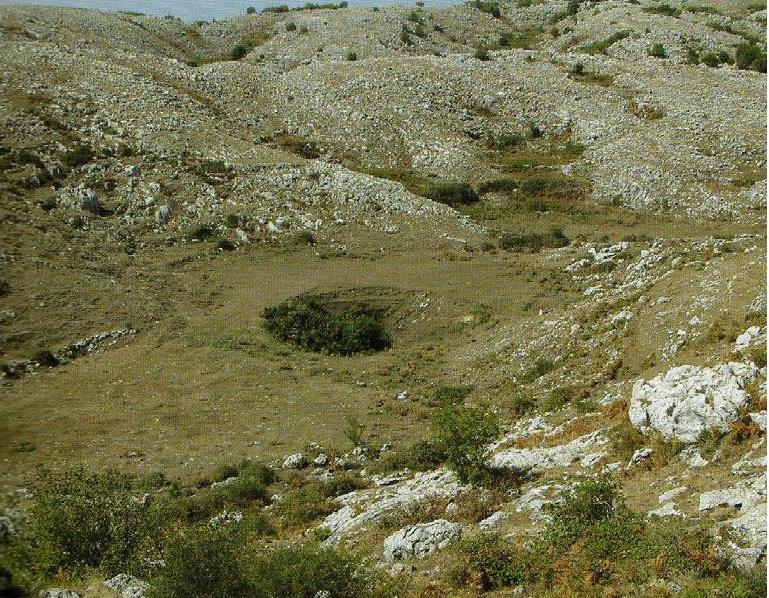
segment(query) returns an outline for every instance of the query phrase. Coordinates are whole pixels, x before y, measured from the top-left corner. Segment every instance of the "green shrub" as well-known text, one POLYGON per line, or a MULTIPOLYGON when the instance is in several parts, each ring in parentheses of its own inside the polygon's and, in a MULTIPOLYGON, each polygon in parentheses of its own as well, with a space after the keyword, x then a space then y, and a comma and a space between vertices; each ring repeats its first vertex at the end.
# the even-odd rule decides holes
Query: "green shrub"
POLYGON ((455 549, 456 561, 450 575, 455 585, 462 586, 473 584, 483 591, 490 591, 521 584, 525 581, 534 565, 531 555, 528 551, 516 548, 511 541, 497 534, 483 533, 472 538, 462 540, 455 549))
POLYGON ((491 148, 497 150, 503 150, 518 147, 524 144, 525 140, 523 136, 517 133, 504 133, 497 135, 490 135, 487 137, 486 144, 491 148))
POLYGON ((429 440, 421 440, 402 450, 387 453, 376 463, 371 467, 372 471, 379 472, 386 472, 404 469, 405 468, 417 471, 426 471, 434 469, 443 463, 446 459, 446 454, 436 443, 429 440))
POLYGON ((249 560, 248 569, 249 578, 254 580, 251 598, 310 598, 322 595, 343 598, 355 598, 374 597, 379 595, 374 582, 363 571, 357 558, 331 548, 324 548, 311 544, 302 546, 288 546, 266 547, 249 560))
POLYGON ((658 14, 675 17, 679 15, 679 10, 665 3, 666 4, 662 4, 653 6, 649 6, 642 8, 643 12, 653 14, 658 14))
POLYGON ((554 411, 563 407, 574 400, 577 395, 576 388, 569 386, 555 388, 542 403, 542 409, 546 411, 554 411))
POLYGON ((84 469, 70 469, 62 472, 40 471, 35 481, 30 518, 30 534, 34 548, 35 565, 48 573, 61 569, 72 572, 80 572, 89 567, 100 567, 107 573, 115 574, 129 568, 136 550, 143 539, 156 533, 164 522, 159 515, 160 505, 142 499, 143 491, 132 478, 112 471, 98 474, 87 473, 84 469))
POLYGON ((759 72, 766 73, 767 69, 767 54, 757 44, 741 43, 736 46, 735 64, 739 69, 746 70, 751 70, 759 72))
POLYGON ((561 493, 561 502, 549 506, 548 511, 550 519, 542 533, 546 544, 562 551, 568 549, 579 539, 584 536, 587 530, 594 525, 609 519, 618 512, 626 508, 618 483, 607 476, 594 479, 587 479, 572 489, 561 493))
POLYGON ((217 240, 216 245, 217 249, 224 251, 234 251, 236 248, 235 244, 227 238, 221 238, 217 240))
POLYGON ((287 32, 291 32, 296 31, 297 27, 295 23, 292 21, 290 21, 285 24, 285 31, 287 32))
POLYGON ((467 6, 471 7, 491 15, 495 18, 501 18, 500 4, 496 2, 485 0, 472 0, 467 2, 467 6))
POLYGON ((286 13, 290 11, 289 7, 286 5, 280 5, 276 6, 266 7, 260 12, 265 13, 286 13))
POLYGON ((322 483, 308 483, 287 493, 279 502, 273 504, 272 509, 274 514, 279 517, 283 525, 289 529, 306 528, 319 519, 334 511, 334 506, 328 497, 322 483))
POLYGON ((189 241, 196 239, 200 241, 208 239, 213 236, 214 230, 212 226, 208 224, 201 223, 201 224, 196 225, 189 230, 186 235, 186 239, 189 241))
POLYGON ((664 46, 660 43, 654 43, 649 49, 647 53, 651 57, 663 59, 668 57, 667 53, 664 48, 664 46))
POLYGON ((90 161, 93 157, 93 151, 90 145, 84 144, 80 144, 69 151, 63 156, 62 160, 65 165, 71 168, 79 167, 90 161))
POLYGON ((327 498, 334 498, 346 494, 353 491, 366 488, 368 484, 365 479, 358 475, 351 473, 341 473, 324 483, 324 493, 327 498))
POLYGON ((462 385, 460 386, 442 386, 437 388, 434 393, 434 402, 438 405, 456 404, 462 402, 470 393, 474 388, 470 385, 462 385))
POLYGON ((252 6, 251 6, 247 8, 246 13, 248 15, 255 14, 256 12, 256 8, 252 6))
POLYGON ((360 304, 349 307, 332 310, 324 305, 317 296, 301 297, 264 310, 265 329, 279 339, 309 350, 333 354, 350 355, 358 352, 382 350, 390 346, 390 339, 381 320, 381 312, 368 306, 360 304))
POLYGON ((609 47, 618 42, 630 36, 631 32, 628 30, 622 30, 611 35, 606 38, 594 42, 583 47, 582 50, 590 54, 605 54, 609 47))
MULTIPOLYGON (((569 239, 559 227, 553 227, 548 234, 532 233, 505 233, 500 238, 499 245, 501 249, 506 250, 519 251, 530 250, 536 252, 545 247, 554 248, 564 247, 569 244, 569 239)), ((530 203, 528 208, 539 212, 543 206, 535 203, 530 203)))
POLYGON ((711 52, 705 52, 700 57, 700 62, 708 66, 713 68, 718 67, 721 63, 719 57, 715 54, 711 52))
POLYGON ((347 53, 346 58, 347 61, 357 61, 357 53, 353 51, 351 51, 347 53))
POLYGON ((461 481, 466 482, 470 481, 478 482, 483 480, 487 472, 485 464, 486 446, 500 433, 499 419, 489 410, 482 406, 469 406, 447 405, 434 416, 432 426, 436 447, 446 455, 448 465, 458 476, 461 481))
POLYGON ((525 383, 530 383, 540 378, 551 371, 555 368, 555 364, 550 360, 542 358, 538 358, 535 362, 534 365, 521 376, 521 381, 525 383))
POLYGON ((483 47, 479 47, 474 50, 473 57, 481 61, 488 61, 492 59, 487 49, 483 47))
POLYGON ((451 181, 432 182, 425 195, 429 199, 452 206, 472 204, 477 202, 479 198, 476 192, 468 183, 451 181))
POLYGON ((60 363, 59 359, 48 349, 39 349, 32 354, 31 360, 38 363, 42 366, 51 367, 57 367, 60 363))
POLYGON ((239 43, 234 46, 230 53, 230 59, 234 61, 242 60, 246 55, 253 49, 242 43, 239 43))
POLYGON ((154 598, 173 598, 183 596, 187 598, 250 598, 254 595, 252 585, 246 575, 243 565, 242 541, 238 528, 232 525, 224 525, 215 527, 205 524, 199 524, 179 531, 168 540, 163 551, 164 566, 159 576, 153 578, 150 596, 154 598))
POLYGON ((366 429, 365 425, 354 415, 349 415, 345 417, 344 428, 343 432, 345 437, 356 447, 361 446, 363 436, 366 429))

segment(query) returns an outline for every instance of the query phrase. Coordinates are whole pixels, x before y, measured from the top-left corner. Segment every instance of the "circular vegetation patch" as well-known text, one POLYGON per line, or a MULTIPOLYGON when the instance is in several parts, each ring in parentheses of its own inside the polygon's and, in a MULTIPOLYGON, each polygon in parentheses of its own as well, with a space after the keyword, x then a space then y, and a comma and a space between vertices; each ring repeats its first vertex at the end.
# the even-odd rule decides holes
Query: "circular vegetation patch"
POLYGON ((264 314, 266 330, 278 339, 308 350, 332 354, 347 355, 363 352, 379 351, 390 347, 391 341, 383 322, 383 310, 365 302, 359 302, 335 304, 323 301, 322 297, 315 295, 305 295, 265 309, 264 314))

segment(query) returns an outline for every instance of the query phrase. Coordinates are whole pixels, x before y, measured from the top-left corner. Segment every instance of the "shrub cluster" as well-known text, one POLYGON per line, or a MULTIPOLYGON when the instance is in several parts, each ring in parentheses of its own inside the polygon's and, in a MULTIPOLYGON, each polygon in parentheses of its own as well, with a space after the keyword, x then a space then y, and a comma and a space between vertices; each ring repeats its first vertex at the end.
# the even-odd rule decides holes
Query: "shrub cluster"
POLYGON ((469 406, 449 404, 437 412, 432 421, 432 427, 435 439, 435 445, 441 453, 445 454, 447 464, 457 475, 462 482, 482 482, 489 476, 485 462, 487 446, 500 433, 500 426, 497 416, 484 406, 469 406))
POLYGON ((349 355, 361 352, 384 350, 389 347, 391 342, 383 323, 381 311, 366 305, 360 304, 334 309, 329 308, 317 296, 306 296, 301 298, 287 301, 279 305, 264 310, 264 328, 277 338, 308 350, 332 354, 349 355))
POLYGON ((527 250, 536 252, 544 248, 555 248, 564 247, 568 245, 570 241, 560 228, 554 227, 547 233, 506 233, 501 236, 499 241, 499 245, 501 249, 521 252, 527 250))
POLYGON ((468 183, 452 181, 439 181, 431 184, 427 190, 425 196, 429 199, 452 206, 472 204, 478 201, 479 197, 473 188, 468 183))
POLYGON ((456 565, 450 579, 458 586, 476 585, 485 591, 523 585, 525 595, 541 595, 618 596, 635 595, 639 587, 654 579, 675 580, 692 588, 732 588, 726 593, 692 592, 680 594, 688 596, 739 596, 766 595, 766 581, 758 576, 730 571, 729 564, 719 553, 717 540, 705 530, 683 519, 648 519, 629 510, 618 483, 607 477, 586 480, 561 494, 560 501, 548 509, 550 517, 540 537, 523 546, 497 534, 484 534, 465 540, 458 545, 456 565))

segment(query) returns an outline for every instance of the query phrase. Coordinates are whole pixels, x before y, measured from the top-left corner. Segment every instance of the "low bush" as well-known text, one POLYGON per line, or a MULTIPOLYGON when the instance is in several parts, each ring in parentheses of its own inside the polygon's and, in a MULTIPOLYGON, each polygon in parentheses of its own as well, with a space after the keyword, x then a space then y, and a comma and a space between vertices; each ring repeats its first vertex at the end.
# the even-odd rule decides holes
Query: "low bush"
POLYGON ((181 596, 188 598, 250 598, 254 595, 252 585, 246 575, 243 559, 242 540, 237 527, 228 525, 214 527, 206 524, 201 524, 179 530, 167 541, 163 551, 163 560, 165 564, 160 575, 152 578, 151 598, 173 598, 181 596))
POLYGON ((36 362, 42 366, 49 367, 57 367, 60 363, 59 359, 48 349, 39 349, 32 354, 31 359, 32 361, 36 362))
POLYGON ((200 241, 205 240, 210 238, 214 235, 214 231, 213 227, 209 224, 202 223, 190 228, 184 237, 189 241, 196 240, 200 241))
POLYGON ((653 57, 663 59, 668 57, 667 53, 664 47, 661 43, 654 43, 649 49, 647 53, 650 57, 653 57))
POLYGON ((584 46, 582 50, 590 54, 605 54, 609 47, 618 42, 630 36, 631 32, 628 30, 622 30, 611 35, 605 38, 584 46))
POLYGON ((767 54, 756 44, 742 43, 736 46, 735 64, 740 69, 745 70, 749 70, 766 73, 767 69, 767 54))
MULTIPOLYGON (((545 234, 537 233, 505 233, 500 238, 499 247, 504 250, 521 252, 527 250, 536 252, 544 248, 556 248, 563 247, 569 244, 569 240, 560 228, 554 227, 550 232, 545 234)), ((531 208, 536 211, 539 211, 539 206, 532 204, 531 208)))
POLYGON ((81 144, 66 152, 62 158, 62 162, 68 167, 73 168, 81 166, 89 162, 93 158, 94 154, 90 145, 85 144, 81 144))
POLYGON ((53 574, 60 569, 78 574, 89 568, 100 568, 108 574, 123 572, 131 567, 137 548, 146 537, 156 535, 167 522, 162 501, 142 499, 146 491, 134 478, 112 471, 97 474, 89 473, 82 469, 70 469, 62 472, 40 471, 34 482, 28 534, 33 561, 29 567, 53 574))
MULTIPOLYGON (((452 581, 459 586, 473 585, 483 590, 499 590, 512 586, 523 586, 525 595, 625 596, 636 595, 638 588, 654 580, 683 582, 691 587, 719 587, 728 579, 738 587, 765 590, 765 581, 750 573, 732 572, 726 559, 720 556, 718 541, 705 529, 682 518, 647 518, 628 509, 619 484, 607 476, 585 480, 562 492, 557 503, 546 508, 549 517, 540 536, 521 547, 498 535, 486 534, 459 543, 456 549, 458 568, 453 572, 452 581)), ((750 593, 727 593, 723 596, 750 596, 750 593)), ((703 596, 716 594, 690 593, 685 596, 703 596)))
POLYGON ((347 61, 357 61, 357 53, 352 51, 351 51, 347 53, 346 57, 347 61))
POLYGON ((538 358, 530 369, 527 370, 520 378, 522 382, 527 383, 535 381, 553 370, 555 366, 554 362, 544 358, 538 358))
POLYGON ((481 61, 487 61, 491 60, 491 56, 486 48, 482 47, 479 47, 474 50, 473 57, 481 61))
POLYGON ((425 196, 429 199, 452 206, 465 205, 477 202, 479 198, 474 189, 468 183, 452 181, 438 181, 430 184, 426 192, 425 196))
POLYGON ((279 518, 285 528, 291 529, 306 528, 319 519, 334 511, 334 504, 330 501, 322 482, 310 484, 306 484, 285 494, 281 500, 273 505, 272 509, 274 514, 279 518))
POLYGON ((463 482, 482 482, 486 476, 487 470, 485 463, 487 445, 500 433, 500 426, 497 418, 488 408, 481 406, 469 406, 447 405, 434 416, 432 426, 436 447, 446 456, 447 464, 463 482))
POLYGON ((290 21, 286 23, 284 27, 286 32, 291 32, 296 31, 297 27, 295 23, 292 21, 290 21))
POLYGON ((349 355, 361 352, 384 350, 392 344, 381 319, 381 312, 369 306, 361 304, 333 309, 325 305, 317 296, 308 296, 288 301, 264 311, 265 329, 279 339, 308 350, 333 354, 349 355))
POLYGON ((366 488, 368 485, 365 479, 360 476, 353 473, 341 473, 326 482, 323 489, 326 497, 333 498, 346 494, 353 491, 366 488))
POLYGON ((472 385, 462 385, 460 386, 441 386, 436 389, 433 395, 434 404, 441 406, 449 404, 457 404, 463 402, 466 397, 470 394, 473 389, 472 385))
POLYGON ((356 557, 331 548, 323 548, 312 544, 307 545, 266 547, 248 561, 248 576, 253 582, 251 598, 310 598, 318 596, 326 596, 344 598, 376 598, 382 596, 385 591, 377 580, 367 574, 356 557))
POLYGON ((647 6, 642 9, 644 13, 655 14, 659 14, 667 16, 678 17, 680 10, 666 3, 652 6, 647 6))
POLYGON ((495 18, 501 18, 501 14, 500 3, 486 0, 472 0, 467 2, 467 6, 471 7, 491 15, 495 18))
POLYGON ((428 471, 441 465, 446 459, 446 454, 434 441, 426 440, 421 440, 406 448, 386 453, 381 459, 370 467, 371 471, 382 473, 405 469, 417 471, 428 471))
POLYGON ((483 533, 477 536, 461 541, 456 550, 458 557, 449 575, 452 582, 457 586, 473 585, 484 591, 498 590, 523 583, 529 576, 534 564, 530 553, 517 547, 511 542, 498 534, 490 533, 483 533))

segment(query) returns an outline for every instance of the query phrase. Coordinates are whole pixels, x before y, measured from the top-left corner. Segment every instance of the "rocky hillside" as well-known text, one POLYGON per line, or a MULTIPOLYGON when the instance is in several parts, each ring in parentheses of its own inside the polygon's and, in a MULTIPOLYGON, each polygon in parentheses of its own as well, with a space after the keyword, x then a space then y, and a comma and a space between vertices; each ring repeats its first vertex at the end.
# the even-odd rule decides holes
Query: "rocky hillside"
POLYGON ((765 596, 766 590, 766 6, 755 2, 479 0, 450 7, 276 7, 228 21, 188 23, 124 13, 37 7, 0 7, 0 458, 0 595, 261 597, 614 596, 765 596))

